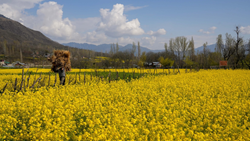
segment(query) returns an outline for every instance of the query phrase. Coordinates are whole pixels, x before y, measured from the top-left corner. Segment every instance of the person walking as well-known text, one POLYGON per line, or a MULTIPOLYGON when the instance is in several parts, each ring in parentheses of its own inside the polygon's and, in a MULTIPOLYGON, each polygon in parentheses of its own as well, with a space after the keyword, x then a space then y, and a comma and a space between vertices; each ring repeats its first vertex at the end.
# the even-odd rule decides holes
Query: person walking
POLYGON ((66 72, 64 68, 63 67, 58 70, 60 81, 60 85, 65 85, 65 80, 66 72))

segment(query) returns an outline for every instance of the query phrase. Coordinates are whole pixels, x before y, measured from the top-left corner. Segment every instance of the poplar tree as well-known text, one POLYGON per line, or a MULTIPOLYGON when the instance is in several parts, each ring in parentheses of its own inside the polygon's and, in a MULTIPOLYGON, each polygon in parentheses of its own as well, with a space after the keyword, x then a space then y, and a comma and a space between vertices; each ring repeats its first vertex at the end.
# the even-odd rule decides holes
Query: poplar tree
POLYGON ((141 55, 140 42, 138 42, 138 60, 139 60, 141 55))
POLYGON ((168 48, 167 43, 164 44, 165 52, 168 53, 168 48))
POLYGON ((117 42, 116 45, 116 54, 119 50, 119 46, 117 42))
POLYGON ((136 50, 136 46, 134 42, 133 41, 132 50, 133 56, 136 50))
POLYGON ((190 56, 191 61, 195 61, 195 54, 194 43, 193 36, 190 42, 189 42, 190 56))
POLYGON ((113 45, 111 43, 111 46, 109 54, 112 55, 113 55, 113 45))
POLYGON ((216 46, 215 50, 220 56, 221 58, 222 54, 222 50, 224 45, 222 37, 222 34, 219 34, 217 38, 216 46))

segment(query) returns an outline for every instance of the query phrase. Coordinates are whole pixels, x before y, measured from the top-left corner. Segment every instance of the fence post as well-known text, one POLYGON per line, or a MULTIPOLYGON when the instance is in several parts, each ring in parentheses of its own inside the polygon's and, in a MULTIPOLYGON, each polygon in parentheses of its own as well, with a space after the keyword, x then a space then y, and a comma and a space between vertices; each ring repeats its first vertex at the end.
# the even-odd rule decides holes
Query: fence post
POLYGON ((1 96, 3 94, 8 84, 8 82, 7 82, 3 89, 1 93, 1 96))
POLYGON ((111 80, 109 79, 111 79, 110 76, 111 72, 110 71, 108 77, 109 81, 109 84, 111 80))
POLYGON ((50 85, 50 78, 51 72, 49 72, 49 77, 48 84, 48 88, 50 85))
POLYGON ((79 71, 79 82, 82 82, 80 80, 81 68, 79 71))
POLYGON ((117 81, 118 79, 118 75, 119 75, 117 70, 116 79, 117 81))
POLYGON ((30 71, 29 76, 27 79, 27 87, 26 85, 27 89, 29 86, 29 82, 31 73, 30 71))
POLYGON ((26 89, 25 83, 26 81, 26 77, 29 70, 29 68, 26 73, 23 81, 25 82, 23 82, 24 90, 25 92, 26 89))
POLYGON ((15 80, 14 91, 16 90, 17 84, 17 77, 15 80))
POLYGON ((55 72, 55 78, 54 87, 56 85, 57 79, 57 74, 55 72))
POLYGON ((85 79, 85 71, 84 74, 84 85, 86 80, 85 79))
POLYGON ((39 81, 43 78, 41 77, 42 71, 40 74, 40 78, 38 82, 38 88, 40 88, 39 85, 39 83, 41 87, 41 82, 39 81))
POLYGON ((77 75, 75 71, 75 85, 77 81, 77 75))
POLYGON ((24 73, 24 69, 22 69, 22 78, 20 86, 20 90, 22 90, 23 80, 24 73))
POLYGON ((71 80, 71 76, 69 76, 69 81, 68 86, 70 84, 71 80))
POLYGON ((123 70, 123 79, 125 79, 125 72, 123 70))
POLYGON ((34 87, 37 82, 37 81, 41 79, 41 77, 40 77, 36 80, 35 80, 33 84, 30 88, 34 88, 34 87))

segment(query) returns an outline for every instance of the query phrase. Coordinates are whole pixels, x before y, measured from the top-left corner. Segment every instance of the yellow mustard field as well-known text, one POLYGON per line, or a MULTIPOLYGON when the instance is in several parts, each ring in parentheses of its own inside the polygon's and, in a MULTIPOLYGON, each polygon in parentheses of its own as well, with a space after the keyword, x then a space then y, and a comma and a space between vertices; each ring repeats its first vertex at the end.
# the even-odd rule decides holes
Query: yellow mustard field
MULTIPOLYGON (((88 81, 85 84, 81 83, 73 85, 69 85, 52 87, 42 87, 35 90, 23 92, 13 92, 7 91, 0 96, 0 140, 103 140, 139 140, 143 141, 148 140, 205 140, 209 141, 214 140, 250 140, 250 71, 246 70, 205 70, 193 73, 183 73, 175 75, 146 75, 145 77, 127 82, 123 80, 109 82, 105 81, 88 81)), ((9 75, 2 75, 0 81, 9 75)))

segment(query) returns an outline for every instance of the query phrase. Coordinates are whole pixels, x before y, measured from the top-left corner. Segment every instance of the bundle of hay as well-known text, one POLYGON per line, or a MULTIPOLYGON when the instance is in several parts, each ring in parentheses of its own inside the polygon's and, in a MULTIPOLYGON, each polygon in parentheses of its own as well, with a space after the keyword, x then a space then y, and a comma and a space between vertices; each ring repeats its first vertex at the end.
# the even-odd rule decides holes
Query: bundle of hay
POLYGON ((61 50, 54 50, 54 55, 50 58, 48 58, 48 61, 52 62, 52 66, 51 70, 54 72, 57 72, 60 68, 64 68, 66 71, 70 71, 71 69, 70 54, 70 52, 69 51, 61 50))

